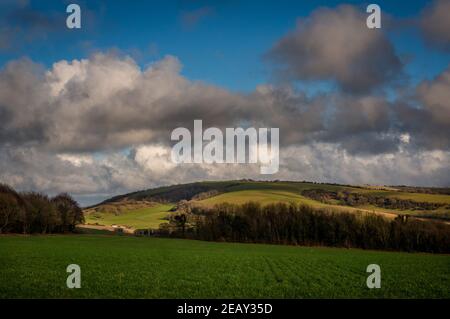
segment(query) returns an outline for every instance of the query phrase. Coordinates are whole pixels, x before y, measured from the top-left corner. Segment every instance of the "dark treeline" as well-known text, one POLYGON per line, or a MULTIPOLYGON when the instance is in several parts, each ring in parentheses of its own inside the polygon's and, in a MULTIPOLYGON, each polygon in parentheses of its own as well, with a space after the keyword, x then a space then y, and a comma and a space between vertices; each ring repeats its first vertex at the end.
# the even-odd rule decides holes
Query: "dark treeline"
MULTIPOLYGON (((282 203, 265 206, 261 206, 257 203, 248 203, 243 205, 222 204, 209 209, 195 207, 189 214, 182 213, 185 217, 172 218, 173 222, 172 226, 174 230, 171 235, 211 241, 223 241, 303 245, 318 245, 338 247, 408 251, 417 251, 439 253, 450 253, 450 226, 446 224, 432 221, 422 221, 401 216, 394 220, 390 220, 375 214, 358 214, 318 210, 307 206, 287 205, 282 203)), ((165 235, 169 234, 168 227, 164 226, 165 235)))
POLYGON ((365 194, 342 191, 337 192, 320 189, 311 189, 302 191, 302 195, 321 202, 328 203, 332 203, 337 201, 338 204, 350 206, 358 206, 370 204, 378 207, 390 209, 411 210, 434 210, 445 205, 440 203, 420 202, 406 199, 392 198, 384 196, 380 196, 371 194, 365 194))
POLYGON ((74 199, 69 194, 61 194, 53 198, 47 196, 36 192, 19 193, 7 185, 0 184, 0 233, 21 233, 25 234, 36 233, 54 233, 73 232, 77 224, 84 222, 84 216, 82 210, 74 199))

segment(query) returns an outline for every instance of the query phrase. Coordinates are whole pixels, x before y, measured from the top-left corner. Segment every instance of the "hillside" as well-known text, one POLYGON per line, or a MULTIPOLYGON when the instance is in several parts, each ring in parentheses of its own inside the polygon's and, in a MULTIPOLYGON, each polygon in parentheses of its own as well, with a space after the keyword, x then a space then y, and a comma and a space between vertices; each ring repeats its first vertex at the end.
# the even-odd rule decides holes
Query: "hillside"
POLYGON ((445 220, 450 219, 450 196, 447 189, 420 188, 400 186, 394 187, 357 186, 304 182, 276 181, 271 182, 244 180, 234 181, 200 182, 162 187, 135 192, 114 197, 95 206, 85 209, 86 223, 106 226, 119 225, 134 229, 139 228, 157 228, 159 224, 166 222, 166 217, 180 200, 187 200, 193 205, 198 205, 210 207, 225 202, 239 204, 251 201, 255 201, 264 205, 279 202, 304 204, 320 208, 330 208, 343 211, 360 211, 381 214, 390 217, 394 217, 400 214, 418 217, 445 220))

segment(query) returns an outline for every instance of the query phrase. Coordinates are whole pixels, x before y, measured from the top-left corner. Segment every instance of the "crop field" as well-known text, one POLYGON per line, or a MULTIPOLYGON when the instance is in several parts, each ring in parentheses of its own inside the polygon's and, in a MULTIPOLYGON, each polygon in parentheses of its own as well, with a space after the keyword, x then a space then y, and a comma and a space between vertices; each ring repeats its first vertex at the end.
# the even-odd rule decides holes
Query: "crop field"
POLYGON ((0 236, 0 298, 236 298, 450 298, 450 256, 409 253, 386 252, 316 247, 304 247, 204 242, 188 240, 89 235, 8 236, 0 236), (370 289, 366 288, 366 266, 373 263, 381 265, 381 289, 370 289), (81 289, 66 288, 66 267, 70 264, 78 264, 81 268, 81 289))

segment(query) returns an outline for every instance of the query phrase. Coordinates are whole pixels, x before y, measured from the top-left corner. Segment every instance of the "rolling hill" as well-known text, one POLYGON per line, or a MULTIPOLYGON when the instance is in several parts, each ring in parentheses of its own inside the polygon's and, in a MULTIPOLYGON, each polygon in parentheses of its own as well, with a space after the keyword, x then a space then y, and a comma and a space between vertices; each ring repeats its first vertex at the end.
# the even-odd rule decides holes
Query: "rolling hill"
POLYGON ((423 218, 428 218, 446 220, 450 219, 450 189, 437 188, 393 187, 355 186, 306 182, 238 180, 240 181, 216 181, 200 182, 162 187, 135 192, 114 197, 94 206, 85 209, 86 223, 91 225, 106 226, 119 225, 130 229, 145 228, 158 228, 159 224, 167 222, 167 216, 175 209, 176 203, 183 199, 194 205, 210 207, 225 202, 239 204, 251 201, 259 202, 264 205, 279 202, 303 204, 321 208, 328 208, 344 211, 359 211, 382 214, 388 217, 394 217, 400 214, 423 218))

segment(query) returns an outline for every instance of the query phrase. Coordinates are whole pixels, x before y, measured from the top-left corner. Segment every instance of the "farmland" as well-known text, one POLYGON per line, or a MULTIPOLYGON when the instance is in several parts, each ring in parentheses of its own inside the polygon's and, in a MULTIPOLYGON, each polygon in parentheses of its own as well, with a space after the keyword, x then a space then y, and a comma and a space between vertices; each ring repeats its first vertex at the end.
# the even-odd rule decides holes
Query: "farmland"
POLYGON ((143 238, 127 236, 73 235, 25 236, 0 236, 0 298, 190 298, 259 298, 395 298, 450 298, 450 255, 437 255, 371 251, 348 249, 206 242, 176 239, 143 238), (373 263, 380 264, 382 271, 382 285, 380 289, 368 289, 365 284, 367 276, 366 266, 373 263), (73 263, 81 266, 81 289, 68 289, 66 285, 66 266, 73 263))
POLYGON ((165 218, 168 214, 173 205, 167 204, 157 204, 153 206, 127 210, 123 213, 119 214, 115 214, 111 212, 99 213, 95 213, 86 215, 86 222, 90 224, 113 225, 122 225, 127 227, 136 229, 139 228, 158 228, 159 225, 166 222, 165 218))
POLYGON ((228 203, 241 204, 251 201, 257 202, 263 205, 279 202, 303 204, 318 208, 329 208, 335 210, 352 212, 360 211, 380 214, 392 218, 399 214, 444 219, 450 219, 450 195, 407 192, 401 189, 390 188, 386 187, 379 188, 329 184, 321 184, 306 182, 281 182, 233 181, 221 181, 217 182, 202 182, 162 187, 123 195, 111 199, 96 207, 85 210, 86 220, 88 224, 111 225, 115 224, 135 228, 158 228, 159 224, 165 223, 170 210, 180 200, 189 200, 192 205, 211 207, 217 204, 228 202, 228 203), (302 191, 316 189, 334 192, 345 192, 377 196, 384 198, 406 200, 437 204, 442 206, 432 210, 400 209, 392 209, 371 205, 349 206, 336 202, 325 203, 303 196, 302 191), (131 203, 145 203, 138 207, 129 207, 131 203), (125 207, 118 211, 117 206, 125 207))

